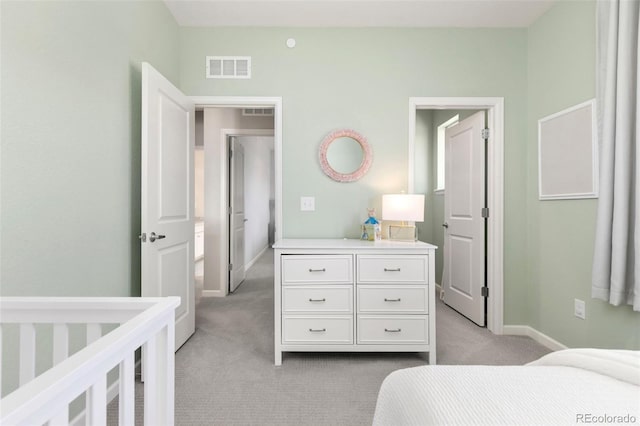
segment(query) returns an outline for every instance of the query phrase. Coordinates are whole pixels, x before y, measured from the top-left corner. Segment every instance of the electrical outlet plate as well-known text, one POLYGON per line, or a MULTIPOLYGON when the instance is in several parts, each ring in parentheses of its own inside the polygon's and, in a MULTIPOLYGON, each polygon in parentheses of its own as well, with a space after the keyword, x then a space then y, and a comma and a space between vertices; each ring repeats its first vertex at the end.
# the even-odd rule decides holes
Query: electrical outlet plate
POLYGON ((584 320, 586 317, 586 311, 585 302, 582 300, 578 299, 574 299, 574 316, 576 317, 584 320))
POLYGON ((314 197, 305 196, 300 198, 300 210, 303 211, 315 211, 315 197, 314 197))

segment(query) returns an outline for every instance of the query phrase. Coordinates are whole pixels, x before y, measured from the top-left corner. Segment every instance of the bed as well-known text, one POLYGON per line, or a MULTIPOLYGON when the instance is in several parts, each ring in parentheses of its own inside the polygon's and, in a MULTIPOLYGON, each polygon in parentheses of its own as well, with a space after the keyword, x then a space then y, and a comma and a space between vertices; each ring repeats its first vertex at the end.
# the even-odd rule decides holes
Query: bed
POLYGON ((552 353, 524 366, 424 366, 395 371, 384 380, 379 393, 373 422, 374 426, 383 426, 453 424, 540 425, 604 423, 635 423, 640 421, 640 351, 585 349, 570 349, 552 353))

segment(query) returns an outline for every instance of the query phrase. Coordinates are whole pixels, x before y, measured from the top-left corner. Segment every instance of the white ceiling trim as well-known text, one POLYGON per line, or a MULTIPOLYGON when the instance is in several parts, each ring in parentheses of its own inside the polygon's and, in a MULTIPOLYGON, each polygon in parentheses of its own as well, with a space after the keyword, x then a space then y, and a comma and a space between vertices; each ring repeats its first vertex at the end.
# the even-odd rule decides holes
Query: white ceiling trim
POLYGON ((288 0, 284 1, 262 0, 165 0, 166 4, 180 26, 211 27, 224 26, 273 27, 473 27, 503 28, 508 27, 528 27, 551 7, 556 0, 380 0, 376 1, 362 0, 288 0))

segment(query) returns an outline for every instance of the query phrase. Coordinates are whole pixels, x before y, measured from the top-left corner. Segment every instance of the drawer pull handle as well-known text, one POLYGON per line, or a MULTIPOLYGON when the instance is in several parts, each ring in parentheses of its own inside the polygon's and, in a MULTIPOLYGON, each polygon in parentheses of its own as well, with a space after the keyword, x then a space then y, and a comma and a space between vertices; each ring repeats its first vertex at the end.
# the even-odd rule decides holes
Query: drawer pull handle
POLYGON ((385 332, 401 332, 401 329, 400 328, 396 329, 390 329, 384 328, 385 332))
POLYGON ((400 302, 401 300, 401 298, 393 299, 384 298, 384 301, 387 302, 400 302))
POLYGON ((399 268, 384 268, 384 271, 387 272, 399 272, 402 270, 399 268))
POLYGON ((310 267, 309 272, 326 272, 326 268, 318 269, 311 269, 310 267))
POLYGON ((315 299, 309 298, 309 302, 325 302, 326 300, 326 298, 319 299, 315 299))
POLYGON ((309 332, 326 332, 326 328, 320 329, 311 329, 310 327, 309 332))

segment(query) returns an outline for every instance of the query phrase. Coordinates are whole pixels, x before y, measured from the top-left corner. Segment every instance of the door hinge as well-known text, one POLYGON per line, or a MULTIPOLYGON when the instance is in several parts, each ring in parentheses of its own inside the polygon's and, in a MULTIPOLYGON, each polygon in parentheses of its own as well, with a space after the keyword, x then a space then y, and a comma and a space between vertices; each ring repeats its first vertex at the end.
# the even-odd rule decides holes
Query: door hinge
POLYGON ((486 287, 482 287, 481 292, 481 296, 486 298, 487 297, 489 296, 489 288, 485 286, 486 287))
POLYGON ((228 208, 228 215, 231 215, 232 213, 232 208, 230 205, 228 208))
POLYGON ((228 266, 228 270, 231 271, 233 270, 233 264, 229 263, 228 266))
POLYGON ((484 140, 488 140, 490 136, 490 130, 489 128, 486 128, 482 129, 482 137, 484 140))
POLYGON ((489 216, 489 208, 482 208, 481 214, 483 218, 488 218, 489 216))

